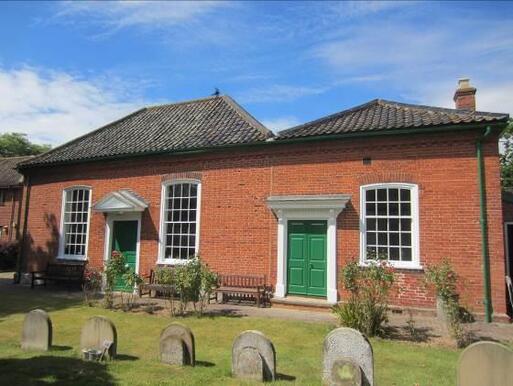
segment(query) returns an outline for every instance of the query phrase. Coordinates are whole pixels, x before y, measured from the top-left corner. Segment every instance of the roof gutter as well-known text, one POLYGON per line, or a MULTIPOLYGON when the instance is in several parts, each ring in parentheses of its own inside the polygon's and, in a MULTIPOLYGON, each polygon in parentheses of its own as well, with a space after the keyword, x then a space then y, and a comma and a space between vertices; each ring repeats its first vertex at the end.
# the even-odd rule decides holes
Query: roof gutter
POLYGON ((482 143, 492 132, 492 128, 488 125, 483 134, 479 136, 476 142, 476 155, 478 167, 478 178, 480 202, 480 217, 481 239, 482 266, 483 274, 483 300, 485 315, 485 322, 488 323, 492 322, 493 309, 491 297, 490 261, 489 257, 488 234, 487 211, 485 172, 485 167, 482 148, 482 143))
POLYGON ((171 150, 151 151, 129 154, 107 156, 50 163, 30 164, 24 165, 19 163, 16 169, 23 174, 25 170, 33 168, 84 163, 102 161, 127 159, 132 158, 151 155, 192 155, 216 152, 220 151, 246 148, 263 147, 276 145, 295 144, 339 140, 360 138, 381 137, 386 137, 398 135, 408 135, 459 132, 462 131, 483 129, 489 126, 504 128, 508 122, 494 122, 496 123, 471 124, 439 126, 435 127, 401 129, 370 132, 359 132, 343 134, 335 134, 301 137, 286 139, 271 138, 270 140, 240 144, 232 144, 210 147, 180 150, 175 151, 171 150))

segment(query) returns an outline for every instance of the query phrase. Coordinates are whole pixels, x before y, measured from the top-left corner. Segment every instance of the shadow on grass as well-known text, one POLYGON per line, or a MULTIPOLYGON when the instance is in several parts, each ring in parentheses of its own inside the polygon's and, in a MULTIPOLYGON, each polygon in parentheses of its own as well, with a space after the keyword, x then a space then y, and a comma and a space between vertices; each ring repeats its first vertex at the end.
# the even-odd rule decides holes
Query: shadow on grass
POLYGON ((140 358, 135 356, 124 354, 116 354, 115 360, 124 361, 134 361, 139 359, 140 358))
POLYGON ((295 381, 297 377, 293 376, 280 373, 277 373, 276 376, 276 380, 279 381, 295 381))
POLYGON ((424 327, 411 327, 403 326, 399 327, 391 326, 385 326, 385 333, 384 337, 388 339, 415 342, 417 343, 422 342, 429 342, 431 339, 440 337, 440 335, 434 334, 432 328, 424 327))
POLYGON ((49 312, 70 308, 75 306, 83 304, 83 298, 81 292, 70 293, 69 291, 54 287, 46 288, 36 288, 32 290, 29 287, 18 284, 10 284, 0 286, 0 297, 2 300, 0 303, 0 322, 7 317, 14 314, 26 313, 34 309, 39 308, 49 312))
POLYGON ((201 367, 214 367, 215 365, 214 363, 206 361, 196 361, 195 364, 196 366, 201 367))
POLYGON ((20 385, 48 384, 59 385, 103 385, 107 386, 116 384, 115 380, 107 371, 106 366, 96 362, 88 362, 74 358, 51 356, 40 356, 24 359, 0 359, 0 372, 3 384, 20 385))
POLYGON ((71 346, 53 345, 51 347, 51 351, 67 351, 72 349, 72 347, 71 346))

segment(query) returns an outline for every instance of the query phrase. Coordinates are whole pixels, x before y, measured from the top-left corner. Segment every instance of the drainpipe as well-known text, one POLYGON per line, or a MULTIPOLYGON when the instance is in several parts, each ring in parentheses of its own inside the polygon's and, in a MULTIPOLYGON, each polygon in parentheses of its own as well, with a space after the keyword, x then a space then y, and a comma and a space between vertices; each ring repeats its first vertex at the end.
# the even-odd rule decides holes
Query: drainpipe
POLYGON ((485 313, 485 322, 490 323, 492 319, 493 310, 491 296, 490 263, 489 258, 488 235, 487 213, 486 202, 485 169, 482 148, 482 142, 492 131, 490 126, 488 126, 482 135, 477 138, 476 145, 476 154, 478 165, 479 194, 480 196, 480 218, 482 254, 483 276, 483 301, 485 313))
MULTIPOLYGON (((19 248, 17 261, 16 274, 16 278, 15 283, 19 284, 21 280, 21 275, 23 267, 23 257, 25 253, 25 245, 27 241, 27 226, 28 216, 31 185, 30 176, 25 176, 26 181, 25 200, 25 207, 23 223, 23 229, 21 237, 19 241, 19 248)), ((20 199, 20 207, 23 200, 23 193, 20 199)))

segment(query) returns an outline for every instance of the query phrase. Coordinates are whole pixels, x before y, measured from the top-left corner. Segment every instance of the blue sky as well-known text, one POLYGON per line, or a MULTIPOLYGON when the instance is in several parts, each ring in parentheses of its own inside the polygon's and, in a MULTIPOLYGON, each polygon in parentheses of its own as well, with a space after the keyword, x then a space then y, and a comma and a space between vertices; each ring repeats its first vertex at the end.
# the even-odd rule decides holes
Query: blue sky
POLYGON ((26 132, 33 141, 56 145, 105 124, 145 105, 171 102, 211 95, 215 87, 234 98, 253 115, 273 130, 282 129, 377 98, 452 107, 452 97, 459 77, 469 77, 478 90, 477 101, 479 110, 513 113, 513 3, 503 2, 428 2, 202 2, 24 2, 0 3, 0 100, 0 132, 26 132))

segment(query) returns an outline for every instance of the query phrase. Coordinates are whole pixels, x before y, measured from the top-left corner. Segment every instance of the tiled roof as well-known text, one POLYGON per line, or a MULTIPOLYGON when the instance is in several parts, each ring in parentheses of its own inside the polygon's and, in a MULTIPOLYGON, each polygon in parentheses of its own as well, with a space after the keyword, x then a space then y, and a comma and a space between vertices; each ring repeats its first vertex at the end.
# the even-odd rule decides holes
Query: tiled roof
POLYGON ((244 144, 262 142, 274 135, 228 96, 214 96, 208 98, 144 108, 116 121, 43 154, 23 164, 23 167, 29 166, 44 165, 85 160, 151 153, 180 151, 236 144, 244 144))
POLYGON ((362 105, 331 115, 279 132, 276 139, 288 139, 302 137, 335 134, 346 134, 364 132, 391 131, 399 129, 421 129, 427 127, 462 124, 470 124, 505 121, 509 118, 509 114, 502 114, 441 108, 428 106, 407 104, 377 99, 362 105))
POLYGON ((34 157, 32 156, 20 156, 18 157, 0 158, 0 187, 5 187, 12 186, 21 185, 23 178, 21 174, 16 171, 16 166, 21 162, 34 157))

